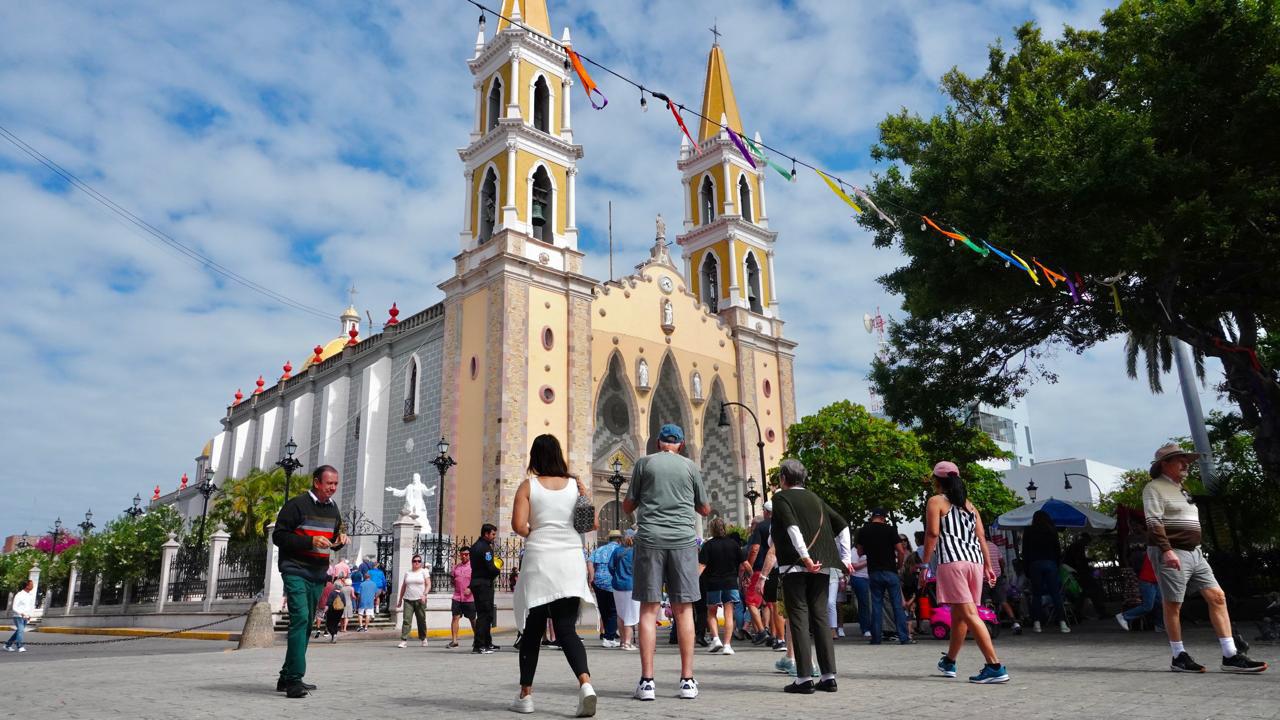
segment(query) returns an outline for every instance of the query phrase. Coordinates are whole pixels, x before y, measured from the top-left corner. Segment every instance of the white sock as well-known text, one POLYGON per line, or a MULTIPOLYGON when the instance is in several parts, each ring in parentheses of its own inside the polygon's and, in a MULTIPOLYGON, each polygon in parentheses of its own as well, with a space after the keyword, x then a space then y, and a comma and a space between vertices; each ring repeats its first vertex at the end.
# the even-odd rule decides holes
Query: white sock
POLYGON ((796 685, 801 685, 807 682, 811 682, 811 678, 807 678, 801 679, 798 675, 792 683, 796 685))
POLYGON ((1227 637, 1225 638, 1218 638, 1221 648, 1222 654, 1224 658, 1230 658, 1237 654, 1237 649, 1233 637, 1227 637))
POLYGON ((823 681, 830 680, 835 680, 836 678, 835 673, 823 673, 819 679, 823 681))
POLYGON ((1172 653, 1175 658, 1180 654, 1186 650, 1182 641, 1170 641, 1170 645, 1172 653))

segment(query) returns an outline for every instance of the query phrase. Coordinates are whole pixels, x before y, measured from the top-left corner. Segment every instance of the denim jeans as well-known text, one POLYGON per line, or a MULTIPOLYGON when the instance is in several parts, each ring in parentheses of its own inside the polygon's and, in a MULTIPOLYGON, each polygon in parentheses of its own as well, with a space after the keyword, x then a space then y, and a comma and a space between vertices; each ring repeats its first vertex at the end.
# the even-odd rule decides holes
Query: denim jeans
POLYGON ((5 643, 5 647, 9 647, 22 648, 27 621, 24 617, 16 616, 13 619, 15 629, 8 641, 5 643))
POLYGON ((851 576, 848 581, 856 597, 859 628, 860 632, 866 633, 871 631, 870 583, 869 578, 851 576))
POLYGON ((1065 620, 1059 563, 1049 560, 1037 560, 1030 564, 1029 573, 1029 579, 1031 587, 1031 612, 1033 621, 1042 621, 1042 596, 1049 595, 1055 612, 1048 620, 1065 620))
POLYGON ((871 597, 871 643, 878 644, 882 639, 882 626, 885 597, 886 593, 893 609, 899 642, 904 643, 909 641, 908 619, 903 603, 899 575, 893 571, 870 571, 869 576, 869 586, 871 597))
POLYGON ((1123 616, 1126 621, 1131 621, 1142 617, 1154 610, 1157 627, 1163 625, 1163 613, 1162 606, 1159 601, 1160 597, 1157 584, 1139 580, 1139 590, 1142 604, 1124 611, 1123 616))
POLYGON ((615 602, 612 590, 606 590, 592 587, 597 599, 597 609, 602 622, 603 640, 618 640, 618 626, 615 602))

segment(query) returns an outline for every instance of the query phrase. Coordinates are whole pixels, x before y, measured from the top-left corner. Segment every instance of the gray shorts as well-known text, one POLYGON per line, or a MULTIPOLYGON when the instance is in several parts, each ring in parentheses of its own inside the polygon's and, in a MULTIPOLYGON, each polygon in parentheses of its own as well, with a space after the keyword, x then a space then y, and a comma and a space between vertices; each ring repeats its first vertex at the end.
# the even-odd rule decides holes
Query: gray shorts
POLYGON ((669 601, 673 603, 696 603, 701 597, 699 582, 697 546, 675 549, 665 549, 636 546, 633 569, 634 585, 632 597, 637 602, 661 602, 664 583, 669 601))
POLYGON ((1219 586, 1212 569, 1199 548, 1191 551, 1176 549, 1172 550, 1179 558, 1181 567, 1176 570, 1164 565, 1161 560, 1162 553, 1158 547, 1148 547, 1149 559, 1156 570, 1158 587, 1164 601, 1169 602, 1182 603, 1188 592, 1196 593, 1208 588, 1215 588, 1219 586))

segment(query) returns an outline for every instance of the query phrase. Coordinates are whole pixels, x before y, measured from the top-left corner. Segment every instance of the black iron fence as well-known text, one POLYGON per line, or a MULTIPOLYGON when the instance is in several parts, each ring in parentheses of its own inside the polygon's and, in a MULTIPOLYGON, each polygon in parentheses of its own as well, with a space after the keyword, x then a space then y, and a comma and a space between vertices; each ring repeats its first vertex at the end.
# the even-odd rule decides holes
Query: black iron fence
POLYGON ((52 593, 50 608, 57 607, 61 608, 66 606, 68 591, 68 581, 64 578, 52 584, 50 591, 52 593))
MULTIPOLYGON (((460 548, 470 548, 477 538, 464 536, 419 536, 415 542, 414 553, 422 555, 425 564, 431 566, 432 593, 454 593, 453 569, 458 561, 460 548)), ((512 590, 518 576, 520 561, 523 554, 524 543, 522 538, 512 537, 495 541, 493 548, 494 559, 500 566, 500 574, 495 586, 496 592, 508 592, 512 590)))
POLYGON ((168 600, 176 602, 203 600, 207 589, 208 545, 183 545, 177 552, 170 570, 169 585, 166 591, 168 600))
POLYGON ((119 605, 123 601, 124 583, 118 580, 108 579, 104 579, 99 597, 99 605, 119 605))
POLYGON ((73 599, 73 606, 86 607, 93 605, 93 598, 96 581, 96 576, 86 573, 78 574, 77 582, 73 599))
POLYGON ((257 543, 240 543, 228 546, 219 562, 215 599, 252 599, 264 589, 266 566, 266 545, 262 542, 257 543))
POLYGON ((159 581, 160 569, 158 564, 151 568, 149 573, 145 577, 134 580, 130 592, 130 604, 142 604, 157 603, 161 590, 159 581))

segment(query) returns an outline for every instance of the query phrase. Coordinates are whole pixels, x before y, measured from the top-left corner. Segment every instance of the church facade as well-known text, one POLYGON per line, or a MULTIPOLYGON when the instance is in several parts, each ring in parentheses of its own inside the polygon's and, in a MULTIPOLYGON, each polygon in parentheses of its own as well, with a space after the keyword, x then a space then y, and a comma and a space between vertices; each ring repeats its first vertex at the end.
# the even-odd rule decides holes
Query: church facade
MULTIPOLYGON (((573 81, 565 53, 552 38, 545 1, 505 0, 502 12, 537 30, 536 35, 501 21, 493 37, 479 36, 468 67, 474 79, 475 120, 467 146, 459 150, 467 190, 454 272, 441 286, 443 302, 401 319, 395 309, 380 333, 362 337, 359 314, 353 306, 341 315, 342 335, 316 348, 303 367, 236 399, 197 461, 197 479, 208 466, 218 482, 273 465, 292 436, 305 470, 330 463, 343 473, 339 504, 389 528, 402 503, 387 490, 406 486, 416 471, 434 492, 429 502, 432 526, 443 494, 443 533, 473 535, 488 521, 506 534, 514 492, 526 475, 527 451, 535 435, 548 432, 560 438, 573 474, 591 482, 604 531, 613 527, 613 464, 617 459, 628 477, 633 460, 653 450, 658 426, 671 421, 685 428, 688 455, 701 464, 714 512, 735 523, 747 520, 746 478, 759 476, 761 442, 767 467, 774 467, 783 455, 786 428, 796 420, 793 368, 795 345, 783 335, 774 274, 775 233, 769 230, 763 173, 746 162, 719 125, 702 122, 696 148, 685 140, 676 160, 684 218, 673 249, 660 216, 650 254, 631 276, 603 282, 584 274, 577 227, 575 183, 584 148, 574 143, 571 112, 573 81), (432 461, 443 436, 455 461, 441 489, 432 461), (722 402, 746 405, 760 421, 732 405, 721 423, 722 402)), ((702 111, 741 132, 743 128, 723 52, 717 44, 709 53, 702 111)))

